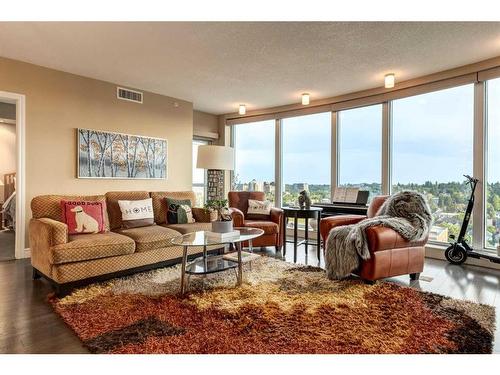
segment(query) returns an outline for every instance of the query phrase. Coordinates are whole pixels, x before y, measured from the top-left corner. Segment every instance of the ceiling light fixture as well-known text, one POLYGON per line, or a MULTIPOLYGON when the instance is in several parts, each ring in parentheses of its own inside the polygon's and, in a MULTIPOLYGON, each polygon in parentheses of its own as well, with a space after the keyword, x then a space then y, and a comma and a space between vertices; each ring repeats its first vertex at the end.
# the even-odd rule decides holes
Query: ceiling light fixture
POLYGON ((241 104, 239 105, 239 109, 238 113, 241 115, 245 115, 246 113, 246 108, 245 104, 241 104))
POLYGON ((308 93, 303 93, 302 96, 302 105, 309 105, 310 103, 310 94, 308 93))
POLYGON ((393 88, 395 85, 395 75, 394 73, 390 73, 385 75, 385 81, 384 79, 385 84, 385 88, 393 88))

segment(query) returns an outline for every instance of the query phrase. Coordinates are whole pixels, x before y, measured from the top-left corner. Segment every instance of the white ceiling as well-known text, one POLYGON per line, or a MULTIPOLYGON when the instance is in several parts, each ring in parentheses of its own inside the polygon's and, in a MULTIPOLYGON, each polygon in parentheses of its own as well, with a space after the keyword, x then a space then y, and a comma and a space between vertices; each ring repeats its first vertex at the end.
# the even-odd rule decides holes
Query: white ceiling
POLYGON ((500 23, 462 22, 446 23, 358 22, 340 23, 289 22, 199 23, 190 22, 132 23, 4 23, 0 24, 0 56, 21 60, 52 68, 162 94, 193 102, 196 109, 216 114, 235 112, 239 103, 246 103, 249 110, 298 102, 301 92, 311 92, 311 100, 381 86, 385 72, 394 72, 400 81, 482 60, 500 55, 500 23))

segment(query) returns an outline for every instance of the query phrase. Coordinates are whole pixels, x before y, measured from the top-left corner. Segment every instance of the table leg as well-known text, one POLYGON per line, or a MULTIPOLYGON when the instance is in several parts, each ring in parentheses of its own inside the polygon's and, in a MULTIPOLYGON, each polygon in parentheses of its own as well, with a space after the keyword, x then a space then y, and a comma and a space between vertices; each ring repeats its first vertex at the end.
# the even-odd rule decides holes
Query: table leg
POLYGON ((285 217, 283 219, 283 226, 282 231, 283 231, 282 235, 283 241, 283 256, 287 255, 286 254, 286 243, 287 245, 286 238, 286 231, 287 227, 288 219, 289 218, 285 217))
POLYGON ((207 271, 208 264, 207 263, 207 249, 206 245, 204 246, 203 247, 203 254, 204 266, 204 270, 207 271))
POLYGON ((321 235, 320 231, 321 217, 321 212, 318 212, 317 227, 317 253, 318 261, 320 261, 321 247, 321 235))
POLYGON ((183 246, 183 253, 181 271, 181 295, 184 295, 185 291, 186 268, 187 258, 188 246, 183 246))
POLYGON ((242 242, 238 242, 237 244, 238 260, 238 273, 237 284, 238 286, 242 285, 242 275, 243 271, 242 266, 242 242))
MULTIPOLYGON (((253 253, 253 242, 251 238, 249 241, 248 239, 249 248, 249 252, 252 253, 253 253)), ((250 261, 249 263, 250 269, 251 272, 252 270, 252 261, 250 261)))
POLYGON ((296 214, 294 217, 294 262, 297 262, 297 246, 298 226, 298 219, 296 214))
POLYGON ((305 247, 306 257, 308 253, 308 217, 306 217, 305 220, 305 247))

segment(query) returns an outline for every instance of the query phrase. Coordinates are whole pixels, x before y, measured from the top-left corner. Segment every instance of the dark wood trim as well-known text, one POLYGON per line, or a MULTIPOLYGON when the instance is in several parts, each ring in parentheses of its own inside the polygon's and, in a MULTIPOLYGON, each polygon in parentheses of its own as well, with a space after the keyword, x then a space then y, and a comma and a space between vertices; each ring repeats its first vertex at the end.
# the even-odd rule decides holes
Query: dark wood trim
MULTIPOLYGON (((66 283, 58 283, 35 268, 33 266, 33 280, 40 279, 42 277, 50 283, 58 297, 63 297, 71 293, 74 289, 86 286, 97 282, 101 282, 134 274, 149 271, 155 269, 173 266, 181 262, 183 258, 174 258, 174 259, 124 270, 114 272, 80 280, 78 280, 66 283)), ((188 256, 188 260, 192 260, 200 256, 200 254, 193 254, 188 256)), ((220 249, 215 249, 207 252, 210 254, 219 254, 220 249)))

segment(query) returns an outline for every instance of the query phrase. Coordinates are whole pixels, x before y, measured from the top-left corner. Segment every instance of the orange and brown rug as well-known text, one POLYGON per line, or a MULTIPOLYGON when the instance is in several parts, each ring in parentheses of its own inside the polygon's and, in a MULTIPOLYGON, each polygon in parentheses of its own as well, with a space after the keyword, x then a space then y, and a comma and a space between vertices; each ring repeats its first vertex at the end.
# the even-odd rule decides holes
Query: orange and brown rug
POLYGON ((269 258, 263 257, 254 261, 251 268, 245 267, 245 284, 234 288, 235 272, 231 270, 204 278, 192 277, 190 291, 185 297, 178 296, 180 267, 165 268, 82 288, 61 299, 51 298, 54 309, 76 333, 88 349, 94 353, 491 353, 495 315, 494 307, 449 298, 386 282, 368 285, 358 280, 332 282, 327 279, 323 269, 292 264, 269 258))

